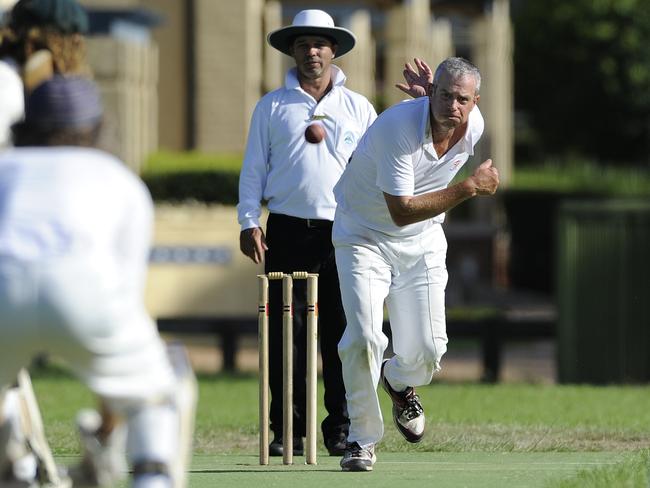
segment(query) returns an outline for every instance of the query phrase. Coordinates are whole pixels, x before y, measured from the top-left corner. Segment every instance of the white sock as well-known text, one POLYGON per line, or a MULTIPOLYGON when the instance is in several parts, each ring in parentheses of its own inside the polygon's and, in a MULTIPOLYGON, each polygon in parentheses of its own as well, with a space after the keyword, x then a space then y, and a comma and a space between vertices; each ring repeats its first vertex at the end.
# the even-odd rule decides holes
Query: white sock
POLYGON ((166 475, 156 474, 141 474, 134 478, 133 483, 133 488, 172 488, 172 481, 170 477, 166 475))
POLYGON ((163 463, 170 469, 178 449, 179 422, 177 410, 170 404, 161 404, 159 405, 146 405, 128 417, 128 437, 127 448, 129 460, 133 466, 139 463, 154 462, 163 463))

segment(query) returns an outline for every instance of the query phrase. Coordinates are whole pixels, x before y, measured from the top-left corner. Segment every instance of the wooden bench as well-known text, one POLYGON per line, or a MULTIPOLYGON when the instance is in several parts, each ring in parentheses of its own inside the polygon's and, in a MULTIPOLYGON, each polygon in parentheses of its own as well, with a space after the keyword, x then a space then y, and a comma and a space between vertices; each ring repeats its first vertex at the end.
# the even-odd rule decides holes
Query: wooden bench
MULTIPOLYGON (((475 315, 450 312, 447 321, 447 331, 450 339, 463 338, 478 340, 481 345, 482 366, 483 370, 481 380, 487 382, 495 382, 499 380, 502 363, 503 346, 509 341, 521 341, 551 339, 555 337, 556 316, 554 307, 550 306, 536 308, 514 308, 497 312, 475 315)), ((204 334, 216 336, 223 353, 223 369, 228 372, 234 372, 236 368, 236 359, 240 337, 257 335, 257 317, 246 318, 159 318, 157 322, 159 330, 164 333, 183 334, 204 334)), ((385 321, 384 330, 390 336, 390 325, 385 321)))
POLYGON ((214 335, 220 345, 223 356, 223 369, 228 372, 234 372, 236 368, 236 357, 239 346, 239 339, 244 336, 256 336, 258 328, 257 318, 199 318, 193 317, 181 318, 176 317, 172 318, 157 318, 158 329, 161 333, 214 335))
POLYGON ((500 311, 492 315, 480 319, 453 317, 447 318, 447 331, 451 342, 457 338, 467 338, 479 340, 481 347, 482 366, 483 370, 481 380, 485 382, 499 382, 502 365, 503 348, 507 342, 535 341, 545 339, 554 339, 556 335, 556 324, 557 320, 555 307, 549 305, 544 307, 524 308, 514 308, 500 311))

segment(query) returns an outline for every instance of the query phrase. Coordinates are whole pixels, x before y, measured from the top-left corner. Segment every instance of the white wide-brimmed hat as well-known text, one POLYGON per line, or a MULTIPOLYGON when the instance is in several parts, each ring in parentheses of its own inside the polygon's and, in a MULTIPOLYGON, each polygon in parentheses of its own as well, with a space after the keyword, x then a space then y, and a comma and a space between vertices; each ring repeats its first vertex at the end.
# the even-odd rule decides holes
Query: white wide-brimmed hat
POLYGON ((336 58, 340 57, 351 50, 356 43, 356 39, 353 33, 347 29, 335 26, 332 17, 324 11, 315 9, 302 10, 294 17, 292 25, 275 30, 268 35, 267 40, 271 46, 290 56, 290 44, 295 37, 302 35, 319 35, 331 38, 337 43, 336 58))

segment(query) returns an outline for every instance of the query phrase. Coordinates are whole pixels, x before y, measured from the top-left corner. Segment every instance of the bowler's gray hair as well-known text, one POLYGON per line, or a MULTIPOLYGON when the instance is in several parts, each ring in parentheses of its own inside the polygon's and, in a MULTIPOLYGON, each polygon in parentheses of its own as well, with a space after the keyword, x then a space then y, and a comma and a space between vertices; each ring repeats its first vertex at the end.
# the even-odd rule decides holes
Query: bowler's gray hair
POLYGON ((450 74, 452 78, 461 78, 465 76, 473 76, 476 82, 475 96, 479 94, 481 82, 481 75, 477 67, 464 58, 458 57, 450 57, 441 62, 436 69, 434 76, 433 84, 437 85, 439 79, 442 73, 446 72, 450 74))

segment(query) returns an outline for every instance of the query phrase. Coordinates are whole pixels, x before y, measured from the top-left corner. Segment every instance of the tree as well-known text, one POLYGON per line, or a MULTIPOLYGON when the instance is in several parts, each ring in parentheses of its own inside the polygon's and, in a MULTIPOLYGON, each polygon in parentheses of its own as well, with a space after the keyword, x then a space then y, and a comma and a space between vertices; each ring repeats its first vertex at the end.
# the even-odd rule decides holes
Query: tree
POLYGON ((571 153, 599 160, 633 163, 650 163, 650 0, 527 0, 515 3, 513 10, 515 33, 515 79, 517 108, 528 115, 532 127, 538 134, 535 153, 545 156, 571 153))

